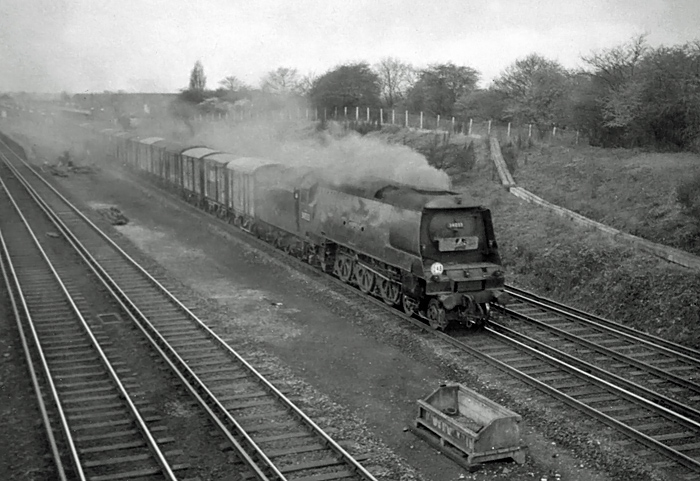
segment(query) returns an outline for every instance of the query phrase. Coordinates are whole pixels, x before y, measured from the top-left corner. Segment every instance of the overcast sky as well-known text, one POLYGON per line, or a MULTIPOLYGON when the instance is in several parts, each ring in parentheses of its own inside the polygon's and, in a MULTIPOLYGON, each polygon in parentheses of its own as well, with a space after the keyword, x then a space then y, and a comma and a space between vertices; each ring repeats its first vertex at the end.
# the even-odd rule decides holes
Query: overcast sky
POLYGON ((0 0, 0 91, 68 91, 72 93, 121 89, 136 92, 174 92, 188 85, 189 74, 196 60, 202 60, 209 88, 216 88, 221 79, 229 74, 255 86, 266 72, 282 66, 296 68, 300 74, 322 74, 341 63, 366 61, 372 64, 389 55, 419 66, 448 61, 478 69, 484 87, 508 65, 534 51, 570 67, 581 66, 580 56, 619 44, 645 32, 651 46, 680 44, 700 38, 700 0, 237 0, 0 0))

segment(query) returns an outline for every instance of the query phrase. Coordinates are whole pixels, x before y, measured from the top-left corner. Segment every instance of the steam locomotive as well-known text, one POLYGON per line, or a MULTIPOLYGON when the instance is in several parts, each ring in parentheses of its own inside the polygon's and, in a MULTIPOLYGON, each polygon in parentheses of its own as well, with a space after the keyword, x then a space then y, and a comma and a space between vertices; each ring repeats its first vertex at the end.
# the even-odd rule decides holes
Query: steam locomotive
POLYGON ((266 159, 237 156, 200 146, 189 146, 154 137, 141 138, 132 134, 106 129, 100 132, 108 147, 109 155, 144 173, 165 187, 174 190, 190 202, 353 285, 363 292, 380 298, 386 303, 423 318, 435 329, 443 330, 455 322, 478 328, 488 321, 491 302, 505 303, 504 276, 489 210, 454 192, 420 189, 379 178, 366 177, 340 182, 316 169, 286 166, 266 159))

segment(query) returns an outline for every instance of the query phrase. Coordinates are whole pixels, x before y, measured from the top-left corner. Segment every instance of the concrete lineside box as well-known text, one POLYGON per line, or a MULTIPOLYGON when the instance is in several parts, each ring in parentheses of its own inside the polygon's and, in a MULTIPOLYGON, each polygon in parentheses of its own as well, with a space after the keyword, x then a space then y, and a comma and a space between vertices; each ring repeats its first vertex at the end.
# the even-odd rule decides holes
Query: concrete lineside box
POLYGON ((520 423, 522 419, 520 415, 471 390, 460 384, 443 385, 423 400, 418 400, 418 415, 415 422, 414 432, 457 462, 469 468, 477 464, 494 460, 510 458, 520 464, 524 463, 527 447, 521 445, 520 423))

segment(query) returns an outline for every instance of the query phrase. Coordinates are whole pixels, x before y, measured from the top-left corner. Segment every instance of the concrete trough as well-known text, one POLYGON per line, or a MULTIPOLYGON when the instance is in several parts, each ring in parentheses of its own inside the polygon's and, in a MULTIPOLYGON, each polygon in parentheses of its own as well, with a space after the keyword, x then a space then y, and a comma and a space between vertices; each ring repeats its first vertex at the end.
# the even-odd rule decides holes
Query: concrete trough
POLYGON ((426 398, 418 401, 418 413, 413 432, 428 442, 453 460, 470 470, 485 462, 509 458, 520 464, 524 463, 528 447, 521 445, 520 423, 522 419, 520 415, 473 391, 460 384, 441 385, 441 386, 426 398))

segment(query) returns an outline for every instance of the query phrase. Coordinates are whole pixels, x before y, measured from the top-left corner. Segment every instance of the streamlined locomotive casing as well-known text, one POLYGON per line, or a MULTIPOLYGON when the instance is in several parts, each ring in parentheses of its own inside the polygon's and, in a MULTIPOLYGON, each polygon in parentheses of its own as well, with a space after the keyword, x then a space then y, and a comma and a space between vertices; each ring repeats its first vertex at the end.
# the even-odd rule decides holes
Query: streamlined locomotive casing
POLYGON ((418 299, 437 298, 448 312, 449 319, 466 315, 466 308, 496 300, 501 297, 504 280, 492 226, 490 212, 481 206, 470 204, 461 196, 443 192, 429 192, 388 184, 384 180, 384 186, 375 191, 378 183, 366 189, 353 189, 346 193, 347 187, 318 186, 310 190, 309 203, 300 206, 301 231, 310 231, 359 253, 400 269, 404 272, 402 286, 404 293, 418 299))
POLYGON ((420 267, 419 241, 420 213, 370 199, 360 197, 325 186, 318 186, 316 193, 311 202, 301 208, 300 221, 302 231, 312 233, 403 270, 410 271, 416 266, 420 267))

